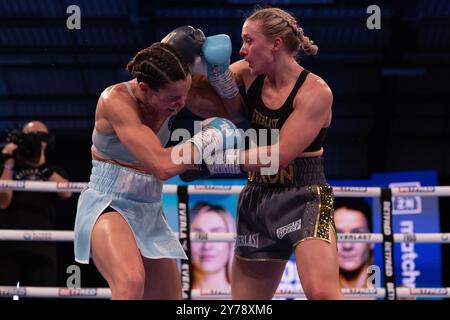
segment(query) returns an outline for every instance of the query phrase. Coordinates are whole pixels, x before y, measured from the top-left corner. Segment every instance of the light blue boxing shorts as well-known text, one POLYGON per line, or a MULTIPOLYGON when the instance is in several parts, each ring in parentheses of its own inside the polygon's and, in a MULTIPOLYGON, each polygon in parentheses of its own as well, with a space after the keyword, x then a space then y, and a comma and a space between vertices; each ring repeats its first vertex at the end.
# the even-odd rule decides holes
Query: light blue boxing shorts
POLYGON ((121 214, 130 227, 142 256, 149 258, 173 258, 188 259, 180 243, 169 226, 163 212, 161 199, 163 183, 152 175, 146 174, 124 167, 100 161, 92 160, 93 166, 88 186, 79 196, 75 225, 75 237, 74 242, 75 260, 80 263, 89 263, 91 238, 93 227, 101 213, 109 206, 121 214))

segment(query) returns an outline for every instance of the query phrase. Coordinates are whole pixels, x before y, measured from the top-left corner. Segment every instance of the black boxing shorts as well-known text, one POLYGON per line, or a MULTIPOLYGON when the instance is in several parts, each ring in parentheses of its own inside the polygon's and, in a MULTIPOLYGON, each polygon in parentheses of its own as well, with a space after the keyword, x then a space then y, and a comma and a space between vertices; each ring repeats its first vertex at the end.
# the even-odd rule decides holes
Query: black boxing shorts
POLYGON ((331 231, 335 232, 332 188, 326 182, 323 166, 323 161, 321 157, 301 158, 296 159, 284 169, 279 170, 276 175, 264 176, 255 172, 249 173, 248 183, 241 192, 238 200, 237 221, 237 232, 235 254, 238 258, 253 260, 288 260, 296 246, 303 241, 310 239, 319 239, 330 243, 331 231))

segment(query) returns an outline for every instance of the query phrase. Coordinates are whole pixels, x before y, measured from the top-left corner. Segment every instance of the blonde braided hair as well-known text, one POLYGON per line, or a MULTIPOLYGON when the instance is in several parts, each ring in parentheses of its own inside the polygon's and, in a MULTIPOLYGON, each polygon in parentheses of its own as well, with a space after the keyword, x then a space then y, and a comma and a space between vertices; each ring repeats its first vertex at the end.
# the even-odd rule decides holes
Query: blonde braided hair
POLYGON ((318 51, 318 46, 308 37, 304 35, 304 31, 298 24, 293 15, 279 8, 265 7, 257 7, 254 11, 247 19, 249 21, 261 21, 262 33, 268 38, 273 39, 276 37, 281 37, 283 38, 287 48, 291 53, 296 54, 302 52, 308 55, 315 55, 318 51))

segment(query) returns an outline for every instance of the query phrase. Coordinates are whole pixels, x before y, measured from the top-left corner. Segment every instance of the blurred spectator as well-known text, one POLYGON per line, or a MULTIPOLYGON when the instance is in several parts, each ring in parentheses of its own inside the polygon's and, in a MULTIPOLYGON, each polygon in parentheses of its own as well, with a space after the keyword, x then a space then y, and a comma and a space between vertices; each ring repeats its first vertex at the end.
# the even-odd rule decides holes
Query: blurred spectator
MULTIPOLYGON (((0 180, 44 181, 67 182, 67 174, 61 168, 47 163, 45 153, 47 148, 53 146, 53 136, 49 134, 48 128, 42 122, 32 121, 25 125, 22 131, 15 130, 9 134, 6 143, 2 150, 2 160, 0 180)), ((16 286, 18 282, 23 286, 57 286, 57 260, 55 243, 49 242, 22 242, 16 241, 12 242, 0 241, 0 285, 11 285, 16 286)), ((0 190, 0 229, 26 229, 49 230, 55 228, 55 200, 59 197, 65 199, 71 198, 72 192, 18 192, 10 190, 0 190)))

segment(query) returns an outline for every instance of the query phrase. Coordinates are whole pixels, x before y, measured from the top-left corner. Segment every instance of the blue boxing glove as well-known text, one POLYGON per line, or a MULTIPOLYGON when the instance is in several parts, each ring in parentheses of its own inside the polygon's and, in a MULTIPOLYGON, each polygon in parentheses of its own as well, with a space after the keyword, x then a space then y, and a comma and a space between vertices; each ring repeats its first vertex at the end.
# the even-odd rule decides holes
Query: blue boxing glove
POLYGON ((200 162, 198 159, 204 160, 221 151, 222 150, 239 148, 243 145, 241 132, 237 128, 232 122, 226 119, 217 117, 212 117, 201 122, 201 131, 197 133, 190 139, 187 141, 193 143, 196 147, 198 156, 196 162, 200 162))
POLYGON ((243 145, 241 133, 231 121, 221 118, 210 118, 203 121, 201 131, 193 136, 188 142, 194 143, 196 150, 196 169, 189 170, 180 175, 181 179, 186 182, 206 177, 212 174, 221 173, 232 173, 236 174, 241 173, 239 160, 240 149, 243 145))
POLYGON ((221 34, 207 37, 202 47, 202 55, 207 65, 207 72, 209 81, 221 97, 224 98, 230 99, 238 95, 239 90, 233 75, 229 68, 230 58, 232 51, 231 39, 225 34, 221 34))
POLYGON ((221 74, 225 73, 229 66, 230 62, 230 58, 232 50, 231 40, 228 35, 224 34, 221 34, 213 36, 207 37, 202 47, 202 53, 205 60, 207 64, 208 72, 208 77, 215 77, 221 74))

